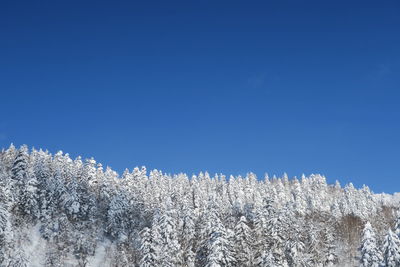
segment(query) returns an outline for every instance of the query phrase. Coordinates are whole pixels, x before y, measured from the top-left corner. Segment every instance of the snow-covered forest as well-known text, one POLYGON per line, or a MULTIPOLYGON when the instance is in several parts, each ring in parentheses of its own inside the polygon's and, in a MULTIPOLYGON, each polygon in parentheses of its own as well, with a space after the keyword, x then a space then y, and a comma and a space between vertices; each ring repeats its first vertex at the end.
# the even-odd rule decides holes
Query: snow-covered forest
POLYGON ((357 189, 351 184, 342 187, 338 182, 328 185, 324 176, 316 175, 289 178, 285 173, 282 177, 257 177, 251 172, 245 177, 230 177, 220 174, 213 176, 203 173, 189 177, 185 174, 170 175, 157 170, 148 171, 143 167, 126 170, 121 176, 109 168, 105 168, 93 159, 70 158, 68 154, 60 152, 53 155, 46 151, 31 149, 23 146, 18 149, 12 146, 0 153, 0 266, 229 266, 400 266, 400 220, 397 215, 398 203, 396 196, 372 193, 367 186, 357 189))

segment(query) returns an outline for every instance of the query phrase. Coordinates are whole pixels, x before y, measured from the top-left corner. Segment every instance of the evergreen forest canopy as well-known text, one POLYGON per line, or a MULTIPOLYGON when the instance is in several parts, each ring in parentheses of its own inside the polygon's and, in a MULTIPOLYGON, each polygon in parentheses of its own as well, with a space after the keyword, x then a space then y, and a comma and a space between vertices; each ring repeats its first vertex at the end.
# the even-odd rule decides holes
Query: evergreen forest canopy
POLYGON ((17 149, 12 145, 0 153, 0 266, 202 266, 400 266, 400 220, 397 214, 399 204, 395 195, 373 194, 366 185, 357 190, 351 183, 342 188, 339 183, 328 185, 325 178, 320 175, 289 179, 287 175, 260 180, 251 172, 245 177, 227 177, 221 174, 211 177, 207 172, 190 177, 185 174, 168 175, 157 170, 147 171, 145 167, 127 170, 120 176, 110 168, 104 168, 93 159, 70 158, 68 154, 60 152, 53 155, 46 151, 31 149, 24 146, 17 149))

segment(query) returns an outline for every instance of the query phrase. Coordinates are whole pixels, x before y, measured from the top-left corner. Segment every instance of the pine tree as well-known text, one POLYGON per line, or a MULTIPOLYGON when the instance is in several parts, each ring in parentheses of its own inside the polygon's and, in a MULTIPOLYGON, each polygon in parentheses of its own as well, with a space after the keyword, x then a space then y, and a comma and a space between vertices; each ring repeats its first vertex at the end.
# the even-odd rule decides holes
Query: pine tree
POLYGON ((207 243, 207 248, 208 252, 206 266, 208 267, 231 266, 235 263, 233 248, 231 241, 231 233, 227 230, 218 217, 214 210, 210 214, 210 221, 212 222, 209 229, 209 237, 207 243))
POLYGON ((396 214, 397 215, 395 221, 394 231, 396 235, 400 238, 400 210, 398 210, 396 214))
POLYGON ((20 204, 20 208, 23 213, 24 214, 29 216, 30 220, 35 221, 39 218, 40 214, 39 204, 38 197, 38 183, 36 178, 33 174, 31 175, 30 175, 28 179, 23 182, 23 186, 21 189, 19 199, 20 204))
POLYGON ((273 251, 267 250, 269 251, 263 250, 259 258, 257 259, 256 266, 263 267, 281 267, 275 263, 278 261, 276 261, 272 252, 273 251))
POLYGON ((362 235, 361 254, 361 260, 360 258, 361 267, 379 267, 382 260, 381 252, 378 249, 374 231, 370 223, 368 222, 367 222, 364 227, 362 235))
POLYGON ((154 234, 150 228, 146 227, 145 227, 140 234, 141 240, 141 244, 140 249, 142 256, 139 267, 154 267, 158 266, 159 260, 157 257, 157 255, 159 252, 155 243, 154 236, 154 234))
POLYGON ((248 224, 247 217, 241 216, 238 222, 235 227, 235 233, 234 237, 235 243, 235 252, 237 264, 239 266, 253 266, 253 252, 251 248, 252 241, 251 238, 251 230, 248 224))
POLYGON ((294 266, 292 267, 299 266, 303 266, 305 261, 305 259, 303 253, 305 249, 305 246, 300 237, 294 237, 286 243, 286 247, 285 248, 286 252, 286 256, 288 263, 289 266, 294 266))
POLYGON ((287 225, 285 226, 286 230, 286 234, 283 235, 284 240, 285 244, 285 252, 286 260, 289 266, 302 266, 306 265, 305 248, 304 240, 306 239, 304 234, 305 232, 305 228, 301 221, 295 219, 296 215, 294 211, 294 207, 293 202, 289 202, 283 210, 283 218, 285 218, 287 225))
POLYGON ((170 266, 179 266, 182 262, 182 254, 181 247, 178 241, 178 238, 176 226, 176 212, 173 208, 173 206, 170 198, 167 198, 166 202, 163 209, 159 211, 156 215, 153 221, 153 226, 158 238, 155 240, 159 247, 159 252, 160 264, 167 267, 170 266))
POLYGON ((276 212, 274 207, 274 203, 270 199, 264 198, 262 202, 261 206, 257 207, 256 209, 254 223, 255 227, 253 232, 255 237, 255 242, 254 240, 253 248, 255 257, 254 262, 261 266, 269 266, 271 259, 274 260, 271 249, 270 242, 270 235, 268 231, 270 229, 268 225, 270 219, 276 212), (267 255, 272 255, 271 258, 267 255))
POLYGON ((4 170, 11 170, 12 167, 18 152, 18 151, 13 144, 10 144, 9 148, 7 150, 3 151, 0 152, 1 165, 3 166, 4 170))
POLYGON ((6 265, 5 263, 7 260, 9 253, 12 249, 12 236, 11 219, 11 215, 9 211, 9 198, 7 195, 7 187, 0 181, 0 249, 0 266, 6 265))
POLYGON ((182 249, 183 255, 182 255, 184 263, 189 267, 194 267, 195 265, 195 255, 196 257, 194 250, 198 242, 195 239, 196 230, 194 210, 191 209, 186 207, 185 209, 184 207, 184 216, 182 219, 182 234, 181 239, 182 249))
POLYGON ((287 215, 288 207, 287 205, 285 208, 271 215, 271 217, 267 224, 267 228, 269 248, 270 248, 273 254, 275 261, 276 265, 281 266, 286 266, 287 264, 285 254, 285 245, 287 238, 288 231, 290 223, 290 219, 287 215))
POLYGON ((106 232, 110 235, 112 239, 117 239, 115 240, 123 241, 127 238, 128 222, 127 223, 128 215, 128 202, 123 194, 119 194, 112 197, 107 211, 106 222, 106 232))
POLYGON ((389 229, 387 234, 385 237, 382 250, 383 252, 383 260, 384 266, 389 267, 396 267, 400 266, 400 241, 396 234, 393 233, 391 229, 389 229))
POLYGON ((15 212, 22 217, 29 218, 30 221, 35 221, 39 216, 38 194, 37 189, 38 183, 35 176, 29 168, 29 159, 28 148, 25 146, 21 146, 13 164, 13 166, 11 170, 12 174, 13 184, 16 187, 14 201, 15 201, 14 208, 15 212))
POLYGON ((37 190, 38 208, 39 218, 42 223, 46 223, 46 221, 50 220, 51 213, 50 194, 49 190, 50 188, 48 183, 52 182, 51 181, 51 171, 50 167, 51 163, 51 156, 47 153, 41 150, 37 151, 33 151, 36 153, 33 156, 34 160, 33 161, 33 174, 37 180, 37 190))
POLYGON ((29 158, 27 146, 21 146, 21 148, 19 149, 13 164, 11 171, 12 175, 11 177, 13 180, 20 181, 24 180, 27 176, 28 166, 28 158, 29 158))
POLYGON ((336 251, 335 239, 331 227, 328 226, 325 230, 323 235, 324 239, 324 261, 324 266, 334 266, 336 265, 338 261, 338 257, 336 251))

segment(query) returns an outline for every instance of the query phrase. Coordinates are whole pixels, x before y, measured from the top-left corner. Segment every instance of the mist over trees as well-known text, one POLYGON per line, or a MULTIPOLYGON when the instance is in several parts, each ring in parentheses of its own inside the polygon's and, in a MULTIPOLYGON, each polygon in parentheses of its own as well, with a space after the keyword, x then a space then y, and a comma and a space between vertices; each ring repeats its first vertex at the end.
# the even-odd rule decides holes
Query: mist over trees
POLYGON ((400 219, 397 214, 398 202, 393 195, 375 194, 366 186, 357 189, 351 184, 342 187, 339 183, 328 185, 324 176, 316 175, 289 178, 285 173, 282 177, 266 177, 260 180, 252 173, 236 177, 219 174, 211 177, 207 172, 189 177, 185 174, 170 175, 157 170, 147 171, 145 167, 127 170, 120 176, 110 168, 105 168, 93 159, 71 158, 61 151, 53 155, 46 151, 31 149, 23 146, 18 149, 11 145, 8 149, 0 152, 0 266, 213 266, 372 266, 400 266, 400 219))

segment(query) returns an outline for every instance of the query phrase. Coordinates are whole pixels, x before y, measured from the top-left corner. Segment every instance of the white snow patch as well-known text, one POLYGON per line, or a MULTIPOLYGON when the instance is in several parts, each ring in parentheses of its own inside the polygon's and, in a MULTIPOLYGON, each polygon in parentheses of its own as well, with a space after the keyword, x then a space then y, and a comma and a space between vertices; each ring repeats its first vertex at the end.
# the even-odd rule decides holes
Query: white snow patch
POLYGON ((89 258, 88 261, 88 267, 108 266, 111 266, 109 259, 110 258, 107 252, 109 250, 110 246, 110 242, 108 241, 104 242, 102 242, 98 243, 95 251, 95 255, 94 256, 89 258))
POLYGON ((45 254, 47 243, 43 238, 41 238, 39 230, 40 229, 40 225, 38 223, 37 225, 27 230, 26 236, 27 238, 26 242, 24 242, 23 247, 23 249, 27 258, 29 263, 28 264, 29 267, 39 267, 44 266, 45 260, 45 254))

